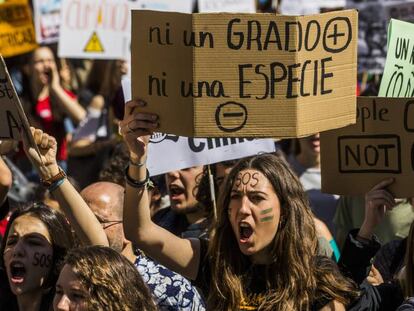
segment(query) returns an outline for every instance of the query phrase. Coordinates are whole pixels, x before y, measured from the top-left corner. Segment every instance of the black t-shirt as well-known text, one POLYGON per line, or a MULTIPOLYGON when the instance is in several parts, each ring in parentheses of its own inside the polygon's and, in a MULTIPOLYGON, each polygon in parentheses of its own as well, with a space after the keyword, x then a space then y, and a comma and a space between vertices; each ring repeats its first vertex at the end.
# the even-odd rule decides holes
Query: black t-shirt
MULTIPOLYGON (((266 265, 253 265, 247 273, 247 283, 245 286, 245 292, 246 296, 240 305, 239 310, 247 310, 254 311, 258 309, 258 308, 266 297, 268 292, 265 279, 266 273, 266 265)), ((201 259, 196 280, 194 281, 195 285, 201 289, 205 298, 208 297, 210 281, 212 277, 210 261, 207 255, 208 241, 200 238, 200 257, 201 259)), ((310 310, 315 311, 320 309, 330 302, 333 299, 324 299, 313 303, 310 310)))

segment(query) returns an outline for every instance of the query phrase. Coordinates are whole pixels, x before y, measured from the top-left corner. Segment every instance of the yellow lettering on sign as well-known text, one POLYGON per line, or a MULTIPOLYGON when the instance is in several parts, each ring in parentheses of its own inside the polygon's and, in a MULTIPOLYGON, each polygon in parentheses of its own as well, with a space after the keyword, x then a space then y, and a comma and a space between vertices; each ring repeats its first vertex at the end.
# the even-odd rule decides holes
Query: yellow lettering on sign
POLYGON ((84 52, 95 52, 99 53, 100 52, 104 52, 104 49, 102 44, 99 38, 96 33, 97 32, 93 32, 92 36, 91 36, 86 45, 84 49, 84 52))

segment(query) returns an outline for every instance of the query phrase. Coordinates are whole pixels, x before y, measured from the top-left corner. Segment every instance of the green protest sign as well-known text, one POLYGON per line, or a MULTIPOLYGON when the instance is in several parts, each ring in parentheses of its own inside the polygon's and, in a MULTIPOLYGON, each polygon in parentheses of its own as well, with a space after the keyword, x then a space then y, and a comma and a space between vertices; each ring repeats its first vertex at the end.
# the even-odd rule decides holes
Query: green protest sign
POLYGON ((379 91, 379 96, 384 97, 414 97, 414 24, 393 19, 391 19, 388 28, 388 50, 384 72, 379 91))

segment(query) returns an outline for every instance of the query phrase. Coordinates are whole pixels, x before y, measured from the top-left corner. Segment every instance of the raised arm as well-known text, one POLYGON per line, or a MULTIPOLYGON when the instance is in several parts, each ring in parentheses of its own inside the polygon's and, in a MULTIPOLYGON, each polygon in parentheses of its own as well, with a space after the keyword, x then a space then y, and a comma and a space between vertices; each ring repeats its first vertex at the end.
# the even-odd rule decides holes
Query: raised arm
POLYGON ((32 133, 34 140, 40 151, 40 157, 35 149, 29 146, 28 142, 24 142, 24 147, 26 154, 39 173, 40 177, 43 181, 50 181, 54 180, 49 187, 50 191, 59 204, 82 243, 86 245, 100 245, 109 246, 108 239, 99 222, 84 200, 68 180, 67 178, 61 176, 57 178, 61 171, 57 164, 56 158, 57 144, 55 138, 52 137, 38 129, 31 128, 32 133))
POLYGON ((73 121, 77 123, 84 119, 86 115, 86 110, 80 105, 78 101, 67 94, 61 85, 58 71, 55 63, 51 64, 50 73, 51 77, 50 82, 50 94, 53 100, 55 100, 62 109, 73 121))
POLYGON ((162 264, 182 275, 191 279, 196 279, 200 258, 200 243, 198 239, 183 239, 174 235, 161 227, 152 222, 150 215, 150 200, 146 182, 148 178, 146 165, 147 151, 149 136, 158 126, 158 119, 156 115, 147 113, 139 112, 139 108, 146 104, 141 101, 131 101, 126 104, 124 120, 120 122, 120 131, 128 147, 130 154, 130 163, 126 173, 127 181, 123 215, 124 219, 123 221, 124 231, 127 239, 134 243, 148 255, 162 264))

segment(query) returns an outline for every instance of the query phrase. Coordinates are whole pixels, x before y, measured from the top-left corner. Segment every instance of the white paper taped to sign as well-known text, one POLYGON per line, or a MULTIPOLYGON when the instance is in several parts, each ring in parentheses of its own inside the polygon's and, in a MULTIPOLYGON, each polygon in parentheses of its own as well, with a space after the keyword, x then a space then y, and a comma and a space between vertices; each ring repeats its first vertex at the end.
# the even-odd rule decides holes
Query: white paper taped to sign
POLYGON ((147 163, 147 166, 151 176, 157 175, 172 171, 200 165, 210 164, 228 160, 238 159, 262 153, 275 152, 275 145, 273 139, 217 138, 194 138, 171 135, 158 133, 154 133, 150 140, 147 163))
POLYGON ((62 4, 61 13, 61 22, 58 57, 75 58, 98 59, 130 59, 131 27, 131 9, 154 9, 162 11, 176 11, 186 13, 192 13, 192 0, 168 0, 168 6, 167 1, 157 0, 140 0, 136 1, 118 0, 64 0, 62 4))
POLYGON ((198 0, 198 11, 201 13, 226 12, 229 13, 256 13, 256 0, 198 0))
MULTIPOLYGON (((261 153, 275 152, 275 142, 271 139, 221 138, 194 138, 158 133, 154 133, 150 140, 148 153, 147 166, 151 176, 159 175, 168 172, 194 166, 211 164, 223 161, 232 160, 255 155, 261 153)), ((122 80, 122 84, 125 101, 131 100, 131 83, 130 79, 126 78, 122 80)))

